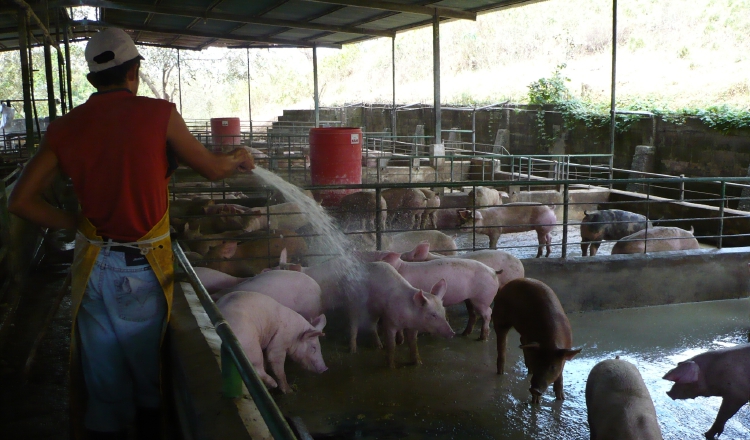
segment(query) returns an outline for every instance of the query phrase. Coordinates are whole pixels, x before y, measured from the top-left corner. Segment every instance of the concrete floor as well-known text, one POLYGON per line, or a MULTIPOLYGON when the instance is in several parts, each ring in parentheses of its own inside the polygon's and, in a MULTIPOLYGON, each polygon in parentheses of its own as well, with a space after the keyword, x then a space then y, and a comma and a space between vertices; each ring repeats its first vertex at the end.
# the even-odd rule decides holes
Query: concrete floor
MULTIPOLYGON (((329 370, 321 375, 313 374, 288 361, 286 369, 290 382, 297 391, 291 395, 273 394, 283 412, 300 416, 317 438, 366 439, 588 439, 588 430, 584 391, 589 370, 599 361, 620 356, 638 367, 654 400, 664 439, 698 439, 711 426, 720 405, 720 398, 701 398, 691 401, 672 401, 665 393, 672 384, 660 378, 678 362, 706 350, 747 342, 750 325, 750 300, 742 299, 644 308, 570 314, 575 346, 583 348, 583 353, 565 365, 565 402, 556 402, 550 387, 539 406, 530 405, 529 385, 518 344, 518 334, 511 330, 509 337, 509 354, 504 377, 495 374, 496 347, 494 330, 486 343, 476 341, 477 330, 471 339, 459 337, 447 340, 422 334, 419 344, 423 365, 418 367, 405 365, 408 353, 406 346, 397 347, 397 361, 401 361, 396 371, 386 368, 384 351, 377 350, 369 337, 361 334, 359 354, 348 354, 345 326, 333 315, 323 339, 323 351, 329 370)), ((727 424, 723 439, 750 438, 750 416, 746 406, 727 424)), ((450 308, 449 318, 455 330, 461 329, 466 319, 463 305, 450 308)))

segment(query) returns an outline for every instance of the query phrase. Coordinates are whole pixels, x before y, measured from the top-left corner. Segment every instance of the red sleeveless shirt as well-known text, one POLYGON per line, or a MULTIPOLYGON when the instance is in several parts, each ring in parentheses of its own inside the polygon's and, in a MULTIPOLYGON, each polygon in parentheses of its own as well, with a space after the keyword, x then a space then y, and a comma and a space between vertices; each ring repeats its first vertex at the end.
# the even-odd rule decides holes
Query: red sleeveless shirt
POLYGON ((70 177, 84 216, 96 227, 98 234, 119 241, 135 241, 147 233, 160 221, 167 209, 168 164, 166 135, 168 123, 174 104, 164 100, 136 96, 125 89, 92 94, 88 101, 50 124, 46 136, 46 144, 56 154, 61 171, 70 177))

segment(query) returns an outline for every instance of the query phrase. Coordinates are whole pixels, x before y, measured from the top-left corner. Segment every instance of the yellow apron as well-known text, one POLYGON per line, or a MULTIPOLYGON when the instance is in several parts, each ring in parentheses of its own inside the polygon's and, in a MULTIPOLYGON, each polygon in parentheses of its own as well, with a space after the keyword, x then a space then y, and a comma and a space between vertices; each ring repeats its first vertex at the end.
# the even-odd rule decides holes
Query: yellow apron
MULTIPOLYGON (((89 279, 102 245, 106 245, 101 236, 97 235, 96 229, 85 216, 80 223, 75 245, 74 258, 71 268, 71 295, 73 322, 71 334, 70 365, 70 389, 71 439, 82 439, 86 436, 83 421, 86 399, 85 384, 80 363, 79 341, 76 330, 77 324, 77 316, 89 279)), ((174 284, 173 254, 171 248, 169 216, 169 207, 163 217, 149 232, 132 245, 140 248, 154 272, 163 290, 167 303, 167 313, 162 332, 162 341, 171 312, 174 284)))

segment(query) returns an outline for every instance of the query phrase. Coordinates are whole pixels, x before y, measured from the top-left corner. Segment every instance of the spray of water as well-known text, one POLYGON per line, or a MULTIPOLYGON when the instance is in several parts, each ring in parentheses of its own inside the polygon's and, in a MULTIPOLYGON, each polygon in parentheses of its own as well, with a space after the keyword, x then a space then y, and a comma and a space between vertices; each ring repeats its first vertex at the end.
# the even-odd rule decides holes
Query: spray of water
MULTIPOLYGON (((296 186, 284 180, 272 172, 257 166, 252 172, 267 185, 274 187, 281 192, 287 202, 295 203, 308 217, 315 236, 311 238, 308 247, 317 255, 324 255, 324 257, 310 258, 310 263, 323 261, 332 258, 339 257, 335 269, 346 287, 353 286, 361 277, 363 266, 351 252, 354 247, 348 238, 337 226, 329 214, 316 201, 309 197, 296 186)), ((345 288, 346 293, 353 292, 354 288, 345 288)))

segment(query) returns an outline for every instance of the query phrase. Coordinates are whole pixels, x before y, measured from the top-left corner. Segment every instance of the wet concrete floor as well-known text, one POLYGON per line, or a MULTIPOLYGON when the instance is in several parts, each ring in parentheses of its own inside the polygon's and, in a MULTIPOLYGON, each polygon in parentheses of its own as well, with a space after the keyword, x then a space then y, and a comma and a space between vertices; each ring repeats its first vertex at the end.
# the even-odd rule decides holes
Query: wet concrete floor
MULTIPOLYGON (((375 348, 369 335, 360 334, 360 348, 357 354, 348 353, 346 331, 338 317, 332 316, 322 342, 324 356, 329 370, 321 375, 310 373, 287 361, 286 373, 297 392, 287 396, 274 394, 283 413, 300 416, 316 438, 359 439, 589 439, 584 389, 589 370, 600 361, 618 356, 635 364, 641 373, 654 401, 664 439, 700 439, 713 422, 721 400, 715 397, 673 401, 665 394, 672 384, 660 378, 678 362, 704 351, 747 342, 750 325, 750 299, 733 300, 584 313, 570 315, 575 347, 583 348, 581 354, 565 365, 565 402, 555 401, 551 388, 544 394, 541 406, 530 405, 529 384, 515 330, 509 334, 509 353, 504 377, 495 374, 496 340, 492 330, 489 342, 477 342, 478 328, 471 338, 457 337, 450 340, 420 334, 419 345, 423 366, 405 365, 409 352, 405 345, 397 346, 398 369, 386 368, 385 352, 375 348)), ((745 406, 727 424, 722 439, 750 439, 750 416, 745 406)), ((449 308, 449 319, 455 330, 462 330, 466 319, 465 309, 460 305, 449 308)))

